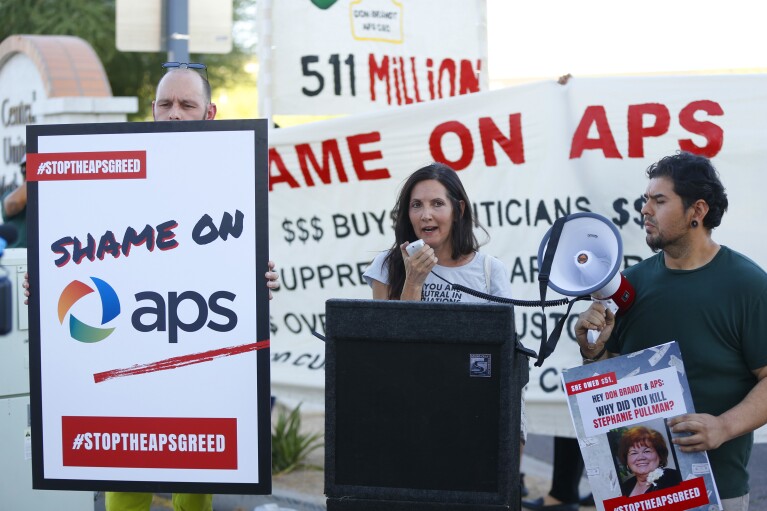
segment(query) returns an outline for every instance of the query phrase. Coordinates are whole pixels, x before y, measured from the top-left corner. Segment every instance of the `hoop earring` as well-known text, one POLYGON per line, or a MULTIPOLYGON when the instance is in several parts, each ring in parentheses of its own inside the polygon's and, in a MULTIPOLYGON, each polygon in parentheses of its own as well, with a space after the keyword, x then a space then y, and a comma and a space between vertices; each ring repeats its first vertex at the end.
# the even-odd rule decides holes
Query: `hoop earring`
POLYGON ((694 229, 695 228, 698 226, 698 221, 696 220, 692 220, 691 225, 694 229))

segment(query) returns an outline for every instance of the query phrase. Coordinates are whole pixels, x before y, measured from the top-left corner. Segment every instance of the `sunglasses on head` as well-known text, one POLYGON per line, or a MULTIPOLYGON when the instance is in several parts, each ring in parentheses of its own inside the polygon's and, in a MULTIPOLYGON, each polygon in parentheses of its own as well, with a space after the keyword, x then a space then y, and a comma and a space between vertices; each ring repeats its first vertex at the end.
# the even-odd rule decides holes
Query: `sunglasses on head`
POLYGON ((198 72, 204 76, 206 80, 208 80, 207 67, 205 64, 199 63, 192 63, 170 62, 166 62, 162 64, 162 68, 167 71, 173 69, 190 69, 194 70, 198 72))

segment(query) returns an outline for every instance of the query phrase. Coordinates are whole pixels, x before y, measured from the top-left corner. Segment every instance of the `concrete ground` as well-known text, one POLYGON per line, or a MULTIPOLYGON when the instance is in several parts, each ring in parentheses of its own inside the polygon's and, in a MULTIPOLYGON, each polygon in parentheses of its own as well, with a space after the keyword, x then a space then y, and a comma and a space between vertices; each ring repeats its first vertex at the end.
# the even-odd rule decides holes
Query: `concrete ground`
MULTIPOLYGON (((239 495, 214 495, 214 511, 321 511, 326 509, 324 492, 324 471, 320 469, 303 469, 273 478, 273 494, 269 496, 239 495), (274 508, 275 503, 280 509, 274 508)), ((525 474, 525 482, 530 492, 529 498, 534 498, 542 495, 548 491, 551 472, 550 462, 535 457, 536 452, 541 452, 545 457, 545 442, 548 437, 531 436, 522 463, 522 470, 525 474)), ((318 412, 302 414, 302 430, 306 432, 324 431, 324 413, 318 412)), ((166 511, 172 508, 169 494, 159 494, 154 497, 152 511, 166 511)), ((312 453, 307 461, 309 465, 324 466, 324 449, 320 448, 312 453)), ((96 496, 94 511, 105 511, 103 492, 96 496)), ((588 484, 584 478, 581 491, 588 493, 588 484)), ((592 511, 596 509, 585 507, 581 511, 592 511)))
MULTIPOLYGON (((322 511, 326 509, 324 492, 324 471, 320 469, 304 469, 273 478, 273 494, 269 496, 239 495, 214 495, 214 511, 322 511)), ((532 499, 545 495, 550 488, 551 466, 553 454, 553 437, 540 435, 530 434, 525 448, 520 470, 525 474, 525 483, 530 492, 528 498, 532 499)), ((767 444, 755 444, 749 469, 751 474, 751 510, 767 509, 767 459, 767 444)), ((302 430, 306 432, 324 431, 324 412, 311 412, 302 414, 302 430)), ((166 511, 172 508, 169 495, 156 495, 152 507, 152 511, 166 511)), ((311 453, 307 464, 320 467, 324 466, 324 448, 311 453)), ((94 511, 104 511, 103 492, 96 495, 94 511)), ((581 495, 589 493, 588 481, 584 478, 581 484, 581 495)), ((596 507, 580 507, 581 511, 595 511, 596 507)))

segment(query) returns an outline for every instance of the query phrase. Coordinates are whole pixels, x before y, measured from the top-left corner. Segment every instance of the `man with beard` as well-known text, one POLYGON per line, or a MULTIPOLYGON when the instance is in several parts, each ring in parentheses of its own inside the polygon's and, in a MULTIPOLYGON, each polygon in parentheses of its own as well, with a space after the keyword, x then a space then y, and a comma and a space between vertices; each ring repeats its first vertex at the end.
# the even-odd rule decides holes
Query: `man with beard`
MULTIPOLYGON (((152 103, 154 121, 214 120, 217 111, 216 106, 211 100, 211 88, 206 76, 206 68, 204 64, 171 62, 162 65, 167 71, 157 85, 156 98, 152 103)), ((105 506, 107 511, 149 511, 152 503, 152 493, 116 492, 105 492, 105 506)), ((177 511, 212 511, 212 494, 174 493, 172 497, 173 508, 177 511)), ((273 297, 271 291, 278 288, 278 274, 274 271, 275 263, 269 260, 268 269, 265 275, 270 299, 273 297)))
POLYGON ((162 64, 164 68, 168 70, 158 84, 156 91, 156 97, 152 104, 153 117, 155 121, 214 120, 217 112, 217 106, 211 100, 211 87, 206 77, 200 71, 206 71, 206 67, 202 64, 192 63, 173 63, 162 64))
POLYGON ((728 205, 727 195, 715 169, 708 158, 681 152, 662 159, 647 169, 649 181, 642 210, 647 244, 657 254, 627 269, 624 274, 636 290, 636 299, 631 308, 617 318, 596 301, 580 315, 575 328, 584 364, 619 354, 626 354, 673 341, 678 343, 683 356, 696 413, 688 413, 668 420, 673 433, 687 433, 673 441, 682 452, 707 451, 718 489, 725 511, 747 511, 749 488, 747 466, 753 442, 753 431, 767 422, 767 289, 767 274, 755 263, 743 255, 714 241, 710 232, 719 225, 728 205), (589 346, 586 334, 588 329, 601 331, 596 344, 589 346))

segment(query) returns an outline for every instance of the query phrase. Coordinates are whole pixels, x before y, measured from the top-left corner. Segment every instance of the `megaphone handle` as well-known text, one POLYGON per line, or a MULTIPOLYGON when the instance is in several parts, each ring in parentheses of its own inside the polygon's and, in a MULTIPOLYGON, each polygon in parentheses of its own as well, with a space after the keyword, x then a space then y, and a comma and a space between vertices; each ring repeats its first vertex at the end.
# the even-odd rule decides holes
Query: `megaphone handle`
MULTIPOLYGON (((592 300, 605 306, 605 308, 611 310, 612 314, 616 314, 619 308, 612 299, 603 300, 599 299, 592 298, 592 300)), ((587 340, 589 344, 595 345, 601 332, 597 330, 587 330, 587 340)))

